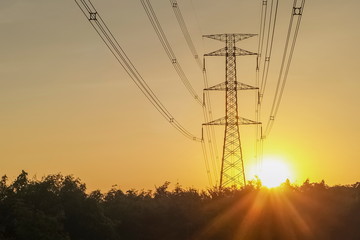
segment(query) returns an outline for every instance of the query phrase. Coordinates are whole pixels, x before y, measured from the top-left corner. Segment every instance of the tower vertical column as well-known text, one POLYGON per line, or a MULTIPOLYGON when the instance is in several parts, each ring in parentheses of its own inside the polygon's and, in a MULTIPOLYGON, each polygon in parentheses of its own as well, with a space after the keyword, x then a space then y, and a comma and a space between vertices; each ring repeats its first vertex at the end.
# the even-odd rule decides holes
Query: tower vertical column
POLYGON ((230 34, 226 36, 226 82, 226 104, 225 127, 222 162, 220 184, 220 186, 236 185, 245 186, 245 176, 240 136, 238 120, 239 118, 238 113, 237 90, 236 58, 235 51, 235 36, 230 34))
POLYGON ((237 82, 236 56, 253 55, 257 54, 236 47, 236 42, 256 35, 254 34, 217 34, 215 35, 206 35, 206 37, 225 42, 225 48, 204 55, 207 56, 225 56, 226 61, 225 78, 225 82, 204 90, 221 90, 226 92, 225 97, 225 117, 203 125, 225 125, 223 152, 221 166, 220 187, 234 187, 245 186, 246 182, 240 136, 239 125, 258 124, 260 123, 239 117, 238 112, 238 99, 237 90, 244 90, 259 89, 242 83, 237 82))

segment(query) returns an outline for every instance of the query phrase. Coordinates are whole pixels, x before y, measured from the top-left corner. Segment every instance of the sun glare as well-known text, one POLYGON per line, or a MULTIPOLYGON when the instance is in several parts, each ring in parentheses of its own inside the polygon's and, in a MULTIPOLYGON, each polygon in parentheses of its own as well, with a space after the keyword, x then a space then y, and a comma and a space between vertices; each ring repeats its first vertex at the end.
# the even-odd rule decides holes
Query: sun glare
POLYGON ((288 179, 292 181, 293 181, 293 174, 290 168, 287 163, 280 158, 276 157, 264 157, 264 158, 261 163, 257 166, 253 166, 250 170, 250 178, 257 176, 261 181, 263 186, 270 188, 276 187, 280 185, 288 179))

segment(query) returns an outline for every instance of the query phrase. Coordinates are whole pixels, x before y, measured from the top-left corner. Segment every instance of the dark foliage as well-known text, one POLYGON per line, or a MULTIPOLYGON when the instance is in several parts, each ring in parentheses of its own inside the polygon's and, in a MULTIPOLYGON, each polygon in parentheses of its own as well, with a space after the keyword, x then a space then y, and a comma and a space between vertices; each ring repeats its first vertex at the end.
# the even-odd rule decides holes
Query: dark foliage
POLYGON ((206 239, 297 240, 330 240, 335 239, 360 240, 360 182, 353 185, 328 187, 325 182, 313 183, 307 180, 300 186, 292 186, 288 180, 279 188, 271 190, 264 188, 257 182, 251 183, 243 189, 211 189, 207 191, 199 191, 191 188, 185 189, 178 185, 170 191, 168 182, 156 188, 154 192, 129 190, 125 192, 115 187, 103 195, 99 190, 87 194, 85 184, 72 176, 50 175, 40 180, 29 180, 27 173, 23 171, 12 183, 8 183, 7 177, 3 176, 0 181, 0 240, 109 240, 126 239, 163 240, 206 239))

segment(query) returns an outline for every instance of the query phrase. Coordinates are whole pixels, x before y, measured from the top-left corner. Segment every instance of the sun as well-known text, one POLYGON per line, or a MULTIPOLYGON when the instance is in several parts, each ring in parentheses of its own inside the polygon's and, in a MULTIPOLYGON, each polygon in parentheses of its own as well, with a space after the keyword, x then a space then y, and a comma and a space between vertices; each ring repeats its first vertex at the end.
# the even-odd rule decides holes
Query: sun
POLYGON ((250 168, 250 178, 257 176, 261 181, 262 185, 269 188, 273 188, 279 186, 283 183, 288 179, 292 181, 294 177, 291 169, 287 163, 279 157, 271 157, 267 156, 269 157, 264 157, 259 166, 254 166, 250 168))

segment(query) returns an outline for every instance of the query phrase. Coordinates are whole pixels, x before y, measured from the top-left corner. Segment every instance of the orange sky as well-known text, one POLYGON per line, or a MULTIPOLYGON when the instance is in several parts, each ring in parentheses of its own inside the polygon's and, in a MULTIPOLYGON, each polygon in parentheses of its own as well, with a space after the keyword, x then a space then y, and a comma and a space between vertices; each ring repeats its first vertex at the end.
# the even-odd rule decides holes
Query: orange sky
MULTIPOLYGON (((85 181, 90 189, 108 189, 115 184, 122 188, 148 189, 167 181, 200 188, 208 187, 207 178, 200 144, 187 140, 167 123, 149 103, 118 64, 81 13, 74 1, 22 0, 0 1, 0 25, 1 29, 0 64, 0 174, 6 174, 12 179, 23 169, 39 178, 51 173, 73 174, 85 181)), ((358 106, 360 99, 359 63, 360 57, 359 2, 354 0, 338 1, 307 1, 297 44, 281 107, 273 129, 265 143, 264 154, 283 157, 295 170, 299 183, 308 177, 315 182, 323 179, 330 184, 345 184, 359 181, 360 153, 357 149, 360 117, 358 106)), ((92 0, 95 6, 114 33, 122 46, 139 71, 176 119, 192 132, 200 137, 203 120, 201 109, 186 91, 168 60, 142 8, 140 1, 92 0)), ((245 0, 178 0, 181 9, 196 46, 201 55, 223 47, 222 43, 200 37, 204 34, 241 32, 246 33, 258 33, 261 1, 245 0)), ((201 74, 187 47, 168 1, 153 1, 153 5, 178 59, 197 92, 201 94, 203 88, 201 74)), ((264 116, 270 107, 292 3, 280 2, 280 14, 269 79, 269 90, 264 98, 264 116)), ((253 85, 255 73, 255 57, 245 57, 238 60, 238 81, 253 85)), ((210 86, 224 81, 224 59, 219 57, 206 60, 210 86)), ((253 156, 253 128, 241 127, 245 165, 251 164, 253 156)), ((240 116, 253 119, 254 93, 240 93, 240 116)), ((224 93, 213 93, 214 117, 219 118, 224 115, 224 93)), ((257 37, 239 43, 239 47, 256 52, 257 37)), ((220 152, 223 128, 219 127, 217 131, 220 152)))

